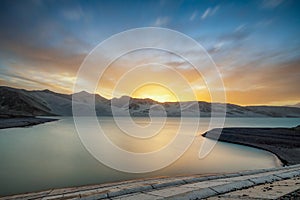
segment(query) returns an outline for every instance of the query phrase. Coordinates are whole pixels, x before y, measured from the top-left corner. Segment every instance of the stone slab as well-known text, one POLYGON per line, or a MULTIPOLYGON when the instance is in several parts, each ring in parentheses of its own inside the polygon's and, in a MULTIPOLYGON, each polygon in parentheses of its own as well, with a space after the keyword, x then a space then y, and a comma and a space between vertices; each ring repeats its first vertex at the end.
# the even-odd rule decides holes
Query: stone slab
POLYGON ((154 190, 146 193, 149 194, 154 195, 162 197, 168 197, 173 196, 175 195, 184 193, 195 190, 195 188, 181 187, 170 187, 172 188, 168 188, 156 190, 154 190))
POLYGON ((281 180, 283 179, 279 177, 274 175, 269 175, 267 176, 257 177, 249 179, 249 180, 257 185, 258 184, 270 183, 276 181, 281 180))
POLYGON ((241 181, 229 183, 221 185, 219 185, 211 187, 210 188, 217 192, 219 194, 225 193, 228 192, 235 190, 241 189, 253 186, 254 184, 254 183, 248 180, 243 180, 245 181, 241 181))
POLYGON ((186 199, 192 200, 201 199, 216 195, 218 194, 210 188, 202 188, 204 189, 195 190, 181 194, 165 198, 165 199, 180 200, 188 200, 186 199))
POLYGON ((220 180, 216 181, 207 181, 195 183, 182 185, 181 187, 187 187, 196 189, 203 188, 211 187, 219 185, 227 184, 228 182, 220 180))
POLYGON ((275 182, 262 185, 255 186, 247 189, 236 191, 213 197, 207 199, 209 200, 230 199, 277 199, 284 195, 292 192, 300 188, 300 177, 296 177, 288 180, 277 181, 275 182))
POLYGON ((162 199, 161 197, 155 196, 145 193, 136 193, 138 194, 130 195, 126 195, 114 198, 111 199, 113 200, 155 200, 162 199))

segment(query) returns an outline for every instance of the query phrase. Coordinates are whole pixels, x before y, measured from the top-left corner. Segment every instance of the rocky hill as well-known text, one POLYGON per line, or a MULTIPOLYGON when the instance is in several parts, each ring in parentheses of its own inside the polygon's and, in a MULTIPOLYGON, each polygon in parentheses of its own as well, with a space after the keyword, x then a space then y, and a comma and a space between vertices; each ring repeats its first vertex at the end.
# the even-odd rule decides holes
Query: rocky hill
MULTIPOLYGON (((124 115, 128 113, 132 116, 149 116, 149 113, 158 116, 166 114, 168 116, 174 117, 183 115, 195 117, 196 116, 206 117, 211 116, 212 108, 215 114, 221 113, 225 108, 225 104, 215 103, 210 103, 201 101, 181 102, 172 102, 160 103, 150 99, 139 99, 126 96, 109 100, 97 94, 91 94, 83 91, 72 95, 56 93, 48 90, 30 91, 2 86, 0 86, 0 117, 36 116, 53 116, 57 115, 62 116, 72 116, 72 98, 81 108, 91 106, 91 99, 95 98, 95 109, 98 116, 112 116, 112 107, 115 114, 120 115, 124 115)), ((242 106, 231 104, 226 104, 226 117, 300 117, 300 108, 292 107, 270 106, 242 106)))

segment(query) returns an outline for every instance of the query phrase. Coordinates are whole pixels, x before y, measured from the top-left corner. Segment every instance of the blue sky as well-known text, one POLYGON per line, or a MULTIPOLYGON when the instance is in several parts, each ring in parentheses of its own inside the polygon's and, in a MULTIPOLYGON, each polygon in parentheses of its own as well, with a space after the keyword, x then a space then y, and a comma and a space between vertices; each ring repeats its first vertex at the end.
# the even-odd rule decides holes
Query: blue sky
POLYGON ((296 103, 300 101, 300 90, 298 86, 300 79, 300 68, 299 64, 300 56, 300 1, 294 0, 228 1, 192 1, 161 0, 157 1, 95 1, 87 0, 80 1, 28 0, 24 1, 18 0, 8 1, 0 0, 0 84, 29 89, 49 89, 61 92, 70 93, 76 72, 86 54, 92 50, 99 43, 112 35, 129 29, 150 26, 169 28, 183 33, 191 37, 206 48, 222 72, 229 97, 229 102, 241 104, 270 104, 279 105, 296 103), (269 97, 260 97, 267 92, 269 97), (244 80, 240 80, 243 74, 244 80))

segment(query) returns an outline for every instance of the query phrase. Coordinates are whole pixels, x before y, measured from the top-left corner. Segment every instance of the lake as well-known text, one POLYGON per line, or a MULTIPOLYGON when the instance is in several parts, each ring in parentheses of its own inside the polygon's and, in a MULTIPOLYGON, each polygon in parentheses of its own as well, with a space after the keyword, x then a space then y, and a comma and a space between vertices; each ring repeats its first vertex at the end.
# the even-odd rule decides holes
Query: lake
MULTIPOLYGON (((280 166, 281 162, 271 153, 261 150, 244 146, 220 142, 219 141, 209 155, 202 159, 197 158, 201 145, 206 139, 201 136, 207 129, 210 118, 202 118, 197 132, 197 136, 189 149, 185 152, 183 156, 171 165, 160 170, 148 173, 128 173, 122 172, 112 169, 97 161, 85 148, 78 137, 72 117, 59 117, 60 120, 31 127, 4 129, 0 130, 0 157, 1 161, 0 170, 0 195, 5 195, 35 191, 53 188, 76 186, 104 183, 139 178, 163 176, 171 176, 193 174, 201 174, 235 172, 239 171, 280 166)), ((113 118, 106 117, 99 118, 101 126, 110 140, 119 147, 128 151, 139 153, 153 151, 164 146, 171 140, 179 126, 180 122, 180 118, 168 118, 164 126, 159 133, 148 140, 139 140, 131 138, 120 130, 114 122, 113 118)), ((300 124, 300 118, 226 118, 225 127, 292 127, 300 124)), ((141 126, 147 126, 149 122, 149 118, 134 118, 135 122, 141 126)), ((145 165, 154 162, 161 162, 158 160, 149 160, 145 165)), ((87 123, 87 129, 93 129, 93 127, 87 123)), ((118 154, 113 156, 118 158, 118 154)), ((107 149, 108 154, 111 151, 107 149)), ((125 123, 127 119, 124 118, 125 123)))

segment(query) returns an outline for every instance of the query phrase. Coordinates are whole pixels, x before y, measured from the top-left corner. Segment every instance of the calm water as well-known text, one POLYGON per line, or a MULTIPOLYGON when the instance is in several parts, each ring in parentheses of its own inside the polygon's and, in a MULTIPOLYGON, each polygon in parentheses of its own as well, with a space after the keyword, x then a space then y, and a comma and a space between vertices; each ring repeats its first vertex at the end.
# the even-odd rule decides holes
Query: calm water
MULTIPOLYGON (((170 166, 155 172, 140 174, 123 173, 112 169, 100 163, 93 158, 82 145, 76 132, 72 117, 63 117, 61 120, 26 128, 16 128, 0 130, 0 195, 5 195, 53 188, 75 186, 109 182, 146 177, 183 175, 186 174, 196 174, 230 172, 253 169, 274 167, 280 165, 278 159, 271 153, 253 148, 237 145, 219 142, 208 156, 203 159, 198 159, 198 154, 201 144, 205 139, 200 135, 206 131, 209 119, 202 118, 196 139, 187 152, 178 160, 170 166)), ((107 136, 116 144, 125 150, 136 152, 145 152, 152 151, 167 144, 169 140, 173 137, 180 122, 180 118, 169 118, 160 133, 149 140, 136 141, 132 140, 117 127, 112 118, 99 118, 103 129, 107 131, 107 136)), ((300 124, 300 118, 227 118, 225 127, 292 127, 300 124)), ((148 118, 139 118, 135 121, 142 126, 148 123, 148 118)))

